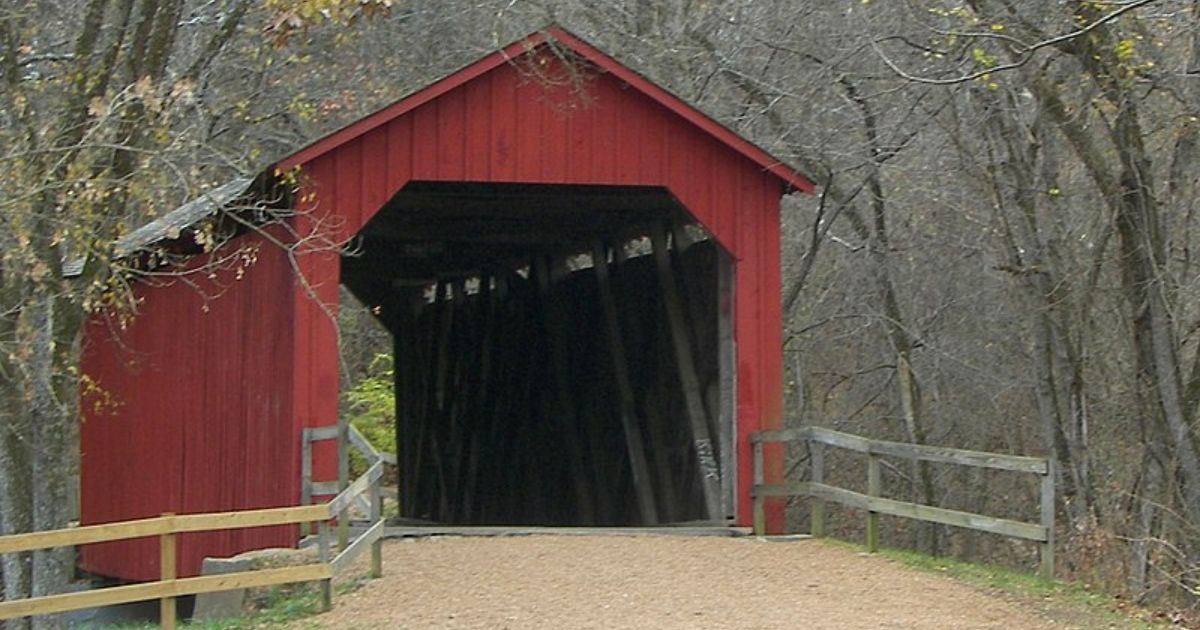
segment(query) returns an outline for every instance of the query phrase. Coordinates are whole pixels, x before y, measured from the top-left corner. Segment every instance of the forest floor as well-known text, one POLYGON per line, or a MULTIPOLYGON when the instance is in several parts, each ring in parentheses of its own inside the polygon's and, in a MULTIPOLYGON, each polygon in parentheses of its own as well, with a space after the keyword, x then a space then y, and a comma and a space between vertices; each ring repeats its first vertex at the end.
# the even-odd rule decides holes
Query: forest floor
POLYGON ((973 577, 954 574, 953 563, 918 566, 900 554, 868 555, 849 545, 815 540, 772 541, 754 538, 629 536, 525 536, 505 538, 435 538, 389 541, 384 544, 384 577, 338 595, 331 612, 291 622, 290 628, 368 629, 372 628, 655 629, 734 628, 758 629, 953 628, 958 629, 1153 628, 1102 603, 1084 601, 1069 588, 1031 578, 1039 587, 988 584, 988 569, 973 577))

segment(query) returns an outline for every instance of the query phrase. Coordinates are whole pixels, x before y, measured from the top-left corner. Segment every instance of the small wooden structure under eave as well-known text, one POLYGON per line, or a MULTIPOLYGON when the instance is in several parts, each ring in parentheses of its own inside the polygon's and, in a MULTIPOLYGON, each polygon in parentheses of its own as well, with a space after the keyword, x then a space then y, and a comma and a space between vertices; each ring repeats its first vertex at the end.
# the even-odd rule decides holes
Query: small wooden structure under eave
MULTIPOLYGON (((301 431, 338 423, 340 358, 334 320, 342 284, 372 308, 395 337, 400 496, 404 515, 455 523, 646 524, 687 519, 750 523, 750 432, 779 426, 781 414, 780 198, 785 192, 813 190, 806 177, 562 28, 531 35, 285 158, 269 172, 300 171, 296 231, 333 226, 353 251, 289 256, 259 233, 247 232, 235 244, 256 247, 254 264, 198 280, 202 290, 183 282, 139 284, 140 315, 125 329, 100 316, 88 327, 82 367, 104 400, 85 394, 82 440, 82 522, 91 524, 171 513, 209 512, 298 504, 301 494, 301 431)), ((197 574, 202 558, 297 542, 294 526, 184 535, 180 551, 181 575, 197 574)), ((158 577, 156 540, 88 545, 81 558, 88 571, 136 581, 158 577)), ((335 450, 316 450, 313 474, 319 482, 336 478, 335 450)), ((768 476, 779 473, 780 453, 769 453, 768 476)))

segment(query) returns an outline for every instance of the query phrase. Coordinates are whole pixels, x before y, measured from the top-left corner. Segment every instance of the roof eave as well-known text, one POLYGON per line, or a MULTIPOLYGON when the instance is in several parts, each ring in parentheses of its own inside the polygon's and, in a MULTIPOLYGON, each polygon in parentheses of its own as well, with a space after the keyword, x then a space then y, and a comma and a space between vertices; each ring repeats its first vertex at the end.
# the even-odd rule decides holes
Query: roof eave
POLYGON ((758 165, 783 182, 785 192, 796 190, 811 194, 816 189, 811 180, 800 172, 681 99, 560 26, 552 26, 517 41, 468 65, 456 72, 314 142, 277 162, 272 169, 276 172, 285 172, 309 162, 321 155, 429 102, 517 57, 532 51, 552 40, 563 45, 675 113, 758 165))
POLYGON ((708 133, 783 181, 786 190, 790 189, 812 194, 816 189, 809 177, 777 158, 677 96, 593 46, 581 38, 559 26, 553 26, 545 30, 557 41, 564 44, 587 59, 708 133))

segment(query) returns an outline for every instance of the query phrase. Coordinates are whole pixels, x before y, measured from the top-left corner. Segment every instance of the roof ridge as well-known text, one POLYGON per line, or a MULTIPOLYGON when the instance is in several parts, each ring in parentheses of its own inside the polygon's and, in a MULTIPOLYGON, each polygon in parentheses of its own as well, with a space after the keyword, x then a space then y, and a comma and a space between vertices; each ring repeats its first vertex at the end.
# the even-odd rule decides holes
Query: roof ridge
POLYGON ((285 171, 306 163, 327 152, 407 113, 518 57, 525 55, 544 45, 556 42, 572 50, 591 63, 608 72, 699 128, 777 177, 792 189, 810 193, 815 189, 812 180, 798 169, 779 159, 678 96, 561 26, 554 24, 516 40, 358 120, 325 135, 275 163, 273 167, 278 171, 285 171))

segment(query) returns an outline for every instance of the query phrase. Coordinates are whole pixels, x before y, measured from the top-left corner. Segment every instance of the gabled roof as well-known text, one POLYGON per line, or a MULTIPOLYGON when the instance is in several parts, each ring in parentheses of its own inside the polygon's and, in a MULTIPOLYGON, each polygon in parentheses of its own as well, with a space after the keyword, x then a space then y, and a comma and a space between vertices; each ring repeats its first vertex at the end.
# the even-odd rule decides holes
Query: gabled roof
POLYGON ((181 231, 222 210, 246 193, 254 182, 252 178, 238 177, 204 193, 198 197, 121 237, 115 244, 114 253, 119 257, 128 255, 148 245, 166 239, 177 238, 181 231))
MULTIPOLYGON (((183 231, 224 210, 249 191, 256 179, 245 177, 238 177, 203 193, 199 196, 128 233, 116 240, 113 246, 113 255, 118 259, 132 255, 155 243, 178 238, 183 231)), ((87 260, 86 255, 63 261, 62 274, 64 278, 73 278, 81 275, 87 260)))
MULTIPOLYGON (((127 234, 116 243, 116 255, 125 256, 170 237, 178 232, 222 211, 239 198, 245 196, 255 181, 270 178, 273 173, 297 166, 358 137, 520 56, 552 43, 566 48, 650 98, 780 179, 787 187, 807 193, 813 193, 814 184, 803 174, 684 101, 563 28, 555 26, 527 36, 388 106, 314 142, 267 168, 255 178, 236 178, 171 211, 127 234)), ((65 262, 67 276, 78 275, 83 265, 83 259, 65 262)))
POLYGON ((563 46, 652 99, 782 180, 790 188, 808 193, 814 192, 814 185, 806 176, 671 93, 561 27, 554 26, 521 39, 412 94, 309 145, 276 163, 275 169, 284 171, 303 164, 425 104, 521 55, 527 54, 549 43, 563 46))

